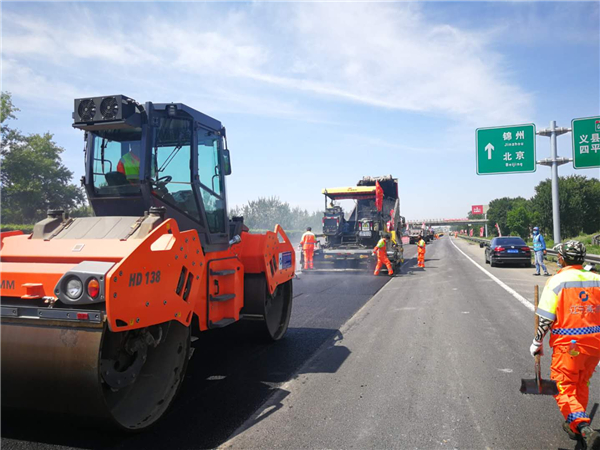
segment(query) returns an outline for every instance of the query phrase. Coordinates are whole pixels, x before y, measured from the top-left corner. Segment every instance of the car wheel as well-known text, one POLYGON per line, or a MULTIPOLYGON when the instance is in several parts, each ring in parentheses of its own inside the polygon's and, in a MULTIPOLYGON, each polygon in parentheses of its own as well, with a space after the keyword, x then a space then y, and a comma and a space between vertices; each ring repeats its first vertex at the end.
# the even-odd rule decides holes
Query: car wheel
POLYGON ((485 260, 485 264, 489 264, 489 261, 487 257, 487 254, 485 254, 484 257, 485 260))
POLYGON ((493 257, 490 257, 490 263, 491 267, 496 267, 497 265, 498 264, 494 261, 493 257))

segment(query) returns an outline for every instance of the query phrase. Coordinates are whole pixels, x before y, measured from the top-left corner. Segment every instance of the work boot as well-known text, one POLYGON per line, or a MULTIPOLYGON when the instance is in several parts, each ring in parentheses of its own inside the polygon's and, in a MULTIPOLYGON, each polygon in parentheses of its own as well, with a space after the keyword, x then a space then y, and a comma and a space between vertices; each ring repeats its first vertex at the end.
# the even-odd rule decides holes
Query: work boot
POLYGON ((378 271, 377 271, 373 273, 375 274, 373 275, 378 276, 380 272, 378 271))
POLYGON ((586 450, 600 450, 600 433, 599 433, 591 428, 587 422, 585 425, 580 427, 579 430, 583 438, 583 441, 585 445, 586 450))
POLYGON ((551 274, 547 272, 546 273, 545 271, 544 276, 551 276, 551 274))
POLYGON ((579 435, 571 430, 570 425, 567 421, 565 421, 562 426, 563 430, 567 433, 570 439, 576 441, 579 439, 580 435, 579 435))
POLYGON ((540 273, 534 273, 533 276, 540 276, 540 273))

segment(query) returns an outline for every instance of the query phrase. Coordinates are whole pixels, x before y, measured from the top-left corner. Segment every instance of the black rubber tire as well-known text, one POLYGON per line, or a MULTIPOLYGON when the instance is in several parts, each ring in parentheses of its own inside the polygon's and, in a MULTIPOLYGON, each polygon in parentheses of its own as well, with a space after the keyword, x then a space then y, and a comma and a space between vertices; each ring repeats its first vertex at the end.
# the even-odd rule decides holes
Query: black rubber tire
POLYGON ((497 267, 497 263, 494 261, 493 257, 490 257, 490 266, 493 267, 497 267))
POLYGON ((288 328, 291 315, 293 294, 293 288, 292 279, 276 287, 273 296, 269 293, 266 280, 264 274, 249 274, 245 276, 244 299, 244 307, 241 314, 249 314, 253 316, 253 323, 249 326, 259 337, 264 338, 270 341, 276 341, 283 338, 288 328))

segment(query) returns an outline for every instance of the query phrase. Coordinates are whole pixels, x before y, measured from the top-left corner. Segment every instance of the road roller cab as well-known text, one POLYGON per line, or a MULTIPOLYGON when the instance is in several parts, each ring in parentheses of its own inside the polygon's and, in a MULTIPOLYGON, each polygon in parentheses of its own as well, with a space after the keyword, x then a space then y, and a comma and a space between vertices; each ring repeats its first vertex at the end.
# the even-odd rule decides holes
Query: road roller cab
POLYGON ((225 177, 232 172, 225 131, 220 122, 183 104, 140 104, 126 96, 116 95, 75 100, 74 127, 85 131, 85 175, 82 181, 96 217, 71 218, 62 210, 49 211, 48 217, 35 225, 31 236, 17 232, 1 233, 2 373, 2 406, 86 416, 126 429, 143 429, 159 419, 171 403, 183 379, 190 352, 190 333, 220 328, 242 319, 251 320, 268 339, 277 340, 285 334, 290 319, 295 252, 284 231, 277 225, 272 233, 251 234, 241 218, 227 218, 225 177))

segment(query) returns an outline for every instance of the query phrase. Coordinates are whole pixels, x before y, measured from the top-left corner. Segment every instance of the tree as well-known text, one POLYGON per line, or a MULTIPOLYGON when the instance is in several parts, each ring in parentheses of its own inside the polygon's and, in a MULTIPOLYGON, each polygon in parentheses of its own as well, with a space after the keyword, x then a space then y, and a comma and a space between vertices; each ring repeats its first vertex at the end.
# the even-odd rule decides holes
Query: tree
POLYGON ((528 209, 524 206, 518 206, 508 212, 507 217, 507 226, 509 231, 511 235, 517 235, 521 237, 526 240, 529 237, 530 233, 531 222, 532 216, 528 209))
POLYGON ((261 197, 257 200, 251 201, 247 204, 240 207, 235 207, 230 210, 230 216, 243 216, 245 224, 252 229, 273 229, 276 224, 280 225, 286 230, 302 230, 309 226, 317 229, 322 223, 322 213, 318 211, 311 213, 298 207, 291 208, 288 202, 283 202, 277 197, 261 197))
POLYGON ((508 217, 508 213, 512 210, 521 206, 527 207, 527 200, 521 197, 514 198, 505 197, 493 200, 489 203, 489 209, 487 214, 488 218, 488 225, 493 234, 498 234, 494 224, 498 223, 503 234, 507 235, 510 234, 511 230, 507 223, 508 217))
MULTIPOLYGON (((600 180, 577 175, 565 177, 559 177, 559 195, 561 226, 561 235, 574 237, 582 233, 590 234, 600 230, 600 180)), ((535 189, 536 193, 532 199, 533 208, 540 222, 540 226, 544 228, 547 233, 553 230, 553 216, 551 186, 551 180, 547 179, 539 183, 535 189)))
POLYGON ((18 111, 12 104, 10 94, 2 93, 2 134, 11 138, 3 142, 1 158, 2 168, 0 183, 2 190, 2 219, 4 223, 32 223, 45 217, 47 210, 51 208, 72 209, 84 204, 85 198, 80 188, 70 183, 73 173, 64 166, 60 156, 64 149, 58 146, 52 139, 52 134, 33 134, 26 136, 4 125, 4 121, 14 117, 14 112, 18 111))

